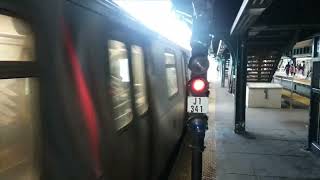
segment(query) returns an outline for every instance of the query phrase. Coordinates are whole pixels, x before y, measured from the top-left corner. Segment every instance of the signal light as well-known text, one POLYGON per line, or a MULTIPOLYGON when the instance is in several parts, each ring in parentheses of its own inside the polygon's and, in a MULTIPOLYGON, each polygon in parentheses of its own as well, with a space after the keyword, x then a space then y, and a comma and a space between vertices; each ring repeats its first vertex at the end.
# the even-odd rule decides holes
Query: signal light
POLYGON ((190 87, 190 91, 192 95, 199 96, 204 96, 208 91, 208 82, 203 78, 194 78, 190 80, 188 86, 190 87))
POLYGON ((188 66, 190 70, 191 70, 193 74, 197 75, 201 75, 206 73, 209 67, 209 62, 207 58, 208 57, 201 56, 199 57, 192 57, 189 62, 189 65, 188 66))
POLYGON ((205 82, 204 81, 200 79, 195 79, 197 80, 193 81, 192 87, 194 91, 199 92, 203 91, 205 88, 205 82))

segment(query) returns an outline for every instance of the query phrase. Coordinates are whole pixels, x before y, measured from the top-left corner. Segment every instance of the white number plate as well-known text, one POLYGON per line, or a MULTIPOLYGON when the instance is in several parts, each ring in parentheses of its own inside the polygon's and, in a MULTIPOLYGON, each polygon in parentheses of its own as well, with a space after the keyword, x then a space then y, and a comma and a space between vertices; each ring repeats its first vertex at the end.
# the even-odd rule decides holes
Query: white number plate
POLYGON ((208 113, 208 97, 195 97, 189 96, 188 98, 187 107, 187 111, 190 113, 208 113))

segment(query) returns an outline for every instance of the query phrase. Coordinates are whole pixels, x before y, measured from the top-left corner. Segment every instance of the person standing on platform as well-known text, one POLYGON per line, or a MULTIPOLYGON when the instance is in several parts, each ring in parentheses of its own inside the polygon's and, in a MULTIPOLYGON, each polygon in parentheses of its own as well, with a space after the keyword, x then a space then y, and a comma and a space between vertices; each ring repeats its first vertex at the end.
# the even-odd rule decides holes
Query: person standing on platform
POLYGON ((290 64, 289 61, 285 67, 285 71, 287 76, 289 76, 290 66, 290 64))
POLYGON ((301 69, 301 73, 304 77, 305 67, 305 61, 302 61, 300 69, 301 69))
POLYGON ((290 72, 291 76, 294 76, 296 71, 296 69, 293 63, 290 67, 290 72))

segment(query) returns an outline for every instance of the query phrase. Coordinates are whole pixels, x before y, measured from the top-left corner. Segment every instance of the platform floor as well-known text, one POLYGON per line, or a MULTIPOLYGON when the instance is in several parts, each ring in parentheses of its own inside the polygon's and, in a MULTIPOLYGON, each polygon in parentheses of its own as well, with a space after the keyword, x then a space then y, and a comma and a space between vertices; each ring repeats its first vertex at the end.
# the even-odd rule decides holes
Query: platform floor
MULTIPOLYGON (((320 158, 309 152, 304 150, 306 144, 307 136, 308 109, 273 109, 251 108, 247 108, 247 135, 238 135, 233 132, 234 122, 234 99, 233 95, 229 94, 225 88, 221 88, 216 84, 213 89, 213 94, 211 107, 215 109, 210 113, 209 130, 207 134, 207 143, 211 144, 203 155, 204 165, 203 179, 234 180, 295 180, 320 179, 320 158), (210 173, 210 177, 205 175, 210 173)), ((177 158, 177 162, 169 179, 172 180, 186 180, 190 179, 190 153, 188 148, 184 147, 177 158)))
POLYGON ((258 180, 313 179, 320 179, 320 159, 313 154, 304 150, 307 138, 307 134, 308 110, 304 109, 276 109, 248 108, 246 116, 247 120, 246 128, 247 126, 248 135, 244 136, 238 135, 233 132, 234 123, 233 118, 234 113, 233 96, 229 94, 226 90, 216 86, 215 117, 215 129, 217 176, 217 180, 258 180))

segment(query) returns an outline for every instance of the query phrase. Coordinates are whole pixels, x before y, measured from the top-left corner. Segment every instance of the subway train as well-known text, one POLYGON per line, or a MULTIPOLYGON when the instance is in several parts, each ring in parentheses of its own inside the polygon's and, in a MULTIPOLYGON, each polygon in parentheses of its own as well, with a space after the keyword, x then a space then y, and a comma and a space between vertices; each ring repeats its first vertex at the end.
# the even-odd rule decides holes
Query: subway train
POLYGON ((7 180, 143 180, 166 179, 170 165, 184 132, 186 112, 186 100, 187 62, 190 52, 149 30, 112 3, 104 0, 32 0, 25 1, 11 0, 1 0, 0 6, 0 180, 7 180))

